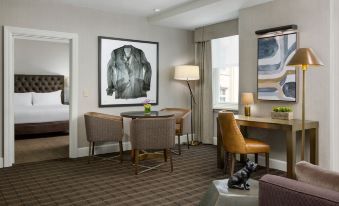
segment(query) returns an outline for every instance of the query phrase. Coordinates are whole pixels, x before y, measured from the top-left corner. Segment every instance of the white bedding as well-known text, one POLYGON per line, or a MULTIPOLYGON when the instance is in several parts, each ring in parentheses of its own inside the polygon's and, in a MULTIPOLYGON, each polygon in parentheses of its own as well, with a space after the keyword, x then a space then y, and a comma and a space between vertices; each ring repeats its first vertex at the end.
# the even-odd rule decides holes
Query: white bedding
POLYGON ((14 120, 15 124, 34 123, 50 122, 59 121, 68 121, 69 119, 69 106, 67 105, 49 105, 33 106, 29 106, 15 105, 14 108, 14 120))

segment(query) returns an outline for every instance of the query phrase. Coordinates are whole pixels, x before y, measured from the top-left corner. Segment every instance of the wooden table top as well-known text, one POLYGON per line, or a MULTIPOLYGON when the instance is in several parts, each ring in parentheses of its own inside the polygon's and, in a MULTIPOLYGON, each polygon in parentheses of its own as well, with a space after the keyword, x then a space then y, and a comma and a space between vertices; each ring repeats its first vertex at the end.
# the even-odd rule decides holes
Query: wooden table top
POLYGON ((164 118, 173 117, 174 115, 174 113, 162 111, 151 111, 151 113, 147 114, 143 112, 145 111, 130 111, 128 112, 123 112, 120 114, 122 117, 131 118, 164 118))

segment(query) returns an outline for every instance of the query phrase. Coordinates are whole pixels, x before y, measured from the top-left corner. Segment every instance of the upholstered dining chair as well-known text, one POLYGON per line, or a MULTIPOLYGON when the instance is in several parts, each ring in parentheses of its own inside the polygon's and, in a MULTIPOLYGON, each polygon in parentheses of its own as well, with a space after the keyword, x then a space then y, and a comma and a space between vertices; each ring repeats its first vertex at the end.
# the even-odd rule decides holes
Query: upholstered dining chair
POLYGON ((173 165, 172 156, 170 150, 173 146, 175 142, 175 118, 142 118, 140 119, 133 119, 130 126, 131 128, 131 142, 133 153, 132 157, 133 159, 135 170, 135 175, 139 174, 138 170, 140 166, 141 167, 148 168, 140 172, 141 173, 154 169, 159 168, 163 163, 159 164, 155 166, 151 167, 144 165, 140 165, 139 162, 141 157, 147 159, 148 157, 153 158, 164 158, 164 161, 167 162, 167 156, 170 160, 171 173, 173 170, 173 165), (162 150, 164 153, 148 153, 144 150, 153 150, 151 151, 162 150), (144 153, 140 154, 141 151, 144 151, 144 153))
POLYGON ((187 147, 189 150, 189 143, 190 145, 189 138, 189 133, 191 133, 191 111, 190 109, 176 108, 165 108, 160 111, 164 111, 174 113, 176 121, 176 125, 175 132, 177 136, 178 142, 178 152, 173 152, 176 154, 182 155, 181 154, 181 143, 180 138, 182 135, 186 135, 187 139, 187 147))
POLYGON ((122 162, 123 152, 123 147, 122 143, 123 135, 123 121, 122 117, 118 116, 111 115, 93 112, 89 112, 84 115, 85 119, 86 132, 88 143, 89 141, 89 146, 88 163, 90 162, 90 158, 95 156, 95 144, 98 142, 119 142, 119 146, 120 152, 119 156, 115 156, 111 158, 120 157, 120 162, 122 162))
POLYGON ((256 139, 248 138, 244 138, 239 128, 232 112, 219 112, 218 117, 219 125, 222 137, 223 145, 225 153, 224 171, 226 174, 228 158, 230 159, 229 172, 231 176, 234 171, 235 158, 235 154, 240 154, 244 155, 251 154, 255 154, 255 158, 256 164, 258 161, 258 153, 265 153, 266 163, 266 173, 269 169, 269 158, 270 146, 263 142, 256 139))

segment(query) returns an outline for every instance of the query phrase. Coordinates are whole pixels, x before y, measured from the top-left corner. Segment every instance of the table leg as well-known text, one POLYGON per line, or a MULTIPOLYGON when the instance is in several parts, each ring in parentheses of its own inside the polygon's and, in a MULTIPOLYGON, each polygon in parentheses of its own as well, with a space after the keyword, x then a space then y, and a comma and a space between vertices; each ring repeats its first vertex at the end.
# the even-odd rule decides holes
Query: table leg
POLYGON ((222 140, 221 133, 219 125, 219 120, 217 117, 217 168, 222 169, 224 168, 224 153, 222 140))
POLYGON ((295 178, 295 172, 294 170, 296 162, 296 131, 292 130, 288 130, 286 133, 287 147, 287 177, 290 178, 295 178))
POLYGON ((309 137, 310 137, 310 162, 313 164, 317 165, 319 164, 318 159, 318 128, 313 128, 306 131, 307 132, 309 137))
MULTIPOLYGON (((247 128, 246 126, 240 126, 240 129, 242 134, 244 138, 247 138, 248 137, 248 133, 247 128)), ((240 154, 240 161, 241 163, 245 163, 247 159, 247 155, 245 154, 240 154)))

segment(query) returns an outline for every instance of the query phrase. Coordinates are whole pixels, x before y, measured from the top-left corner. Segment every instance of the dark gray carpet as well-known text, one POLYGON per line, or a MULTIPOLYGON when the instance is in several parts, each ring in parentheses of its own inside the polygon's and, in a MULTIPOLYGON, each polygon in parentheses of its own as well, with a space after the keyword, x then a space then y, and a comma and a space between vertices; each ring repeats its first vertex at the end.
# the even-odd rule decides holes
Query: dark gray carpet
MULTIPOLYGON (((174 159, 174 172, 172 173, 161 171, 153 171, 135 176, 127 153, 123 164, 116 162, 95 159, 89 164, 87 164, 87 158, 53 160, 40 162, 20 164, 9 168, 0 169, 0 205, 70 205, 74 206, 95 205, 115 205, 119 206, 126 205, 197 205, 204 193, 208 188, 212 180, 225 178, 221 170, 216 168, 216 147, 209 145, 201 145, 196 147, 192 147, 188 150, 184 150, 181 156, 173 155, 174 159)), ((253 176, 256 180, 265 173, 265 168, 260 168, 253 176)), ((284 175, 286 173, 272 169, 269 173, 279 175, 284 175)), ((162 169, 168 169, 170 165, 165 165, 162 169)), ((238 163, 237 168, 242 167, 238 163)))

